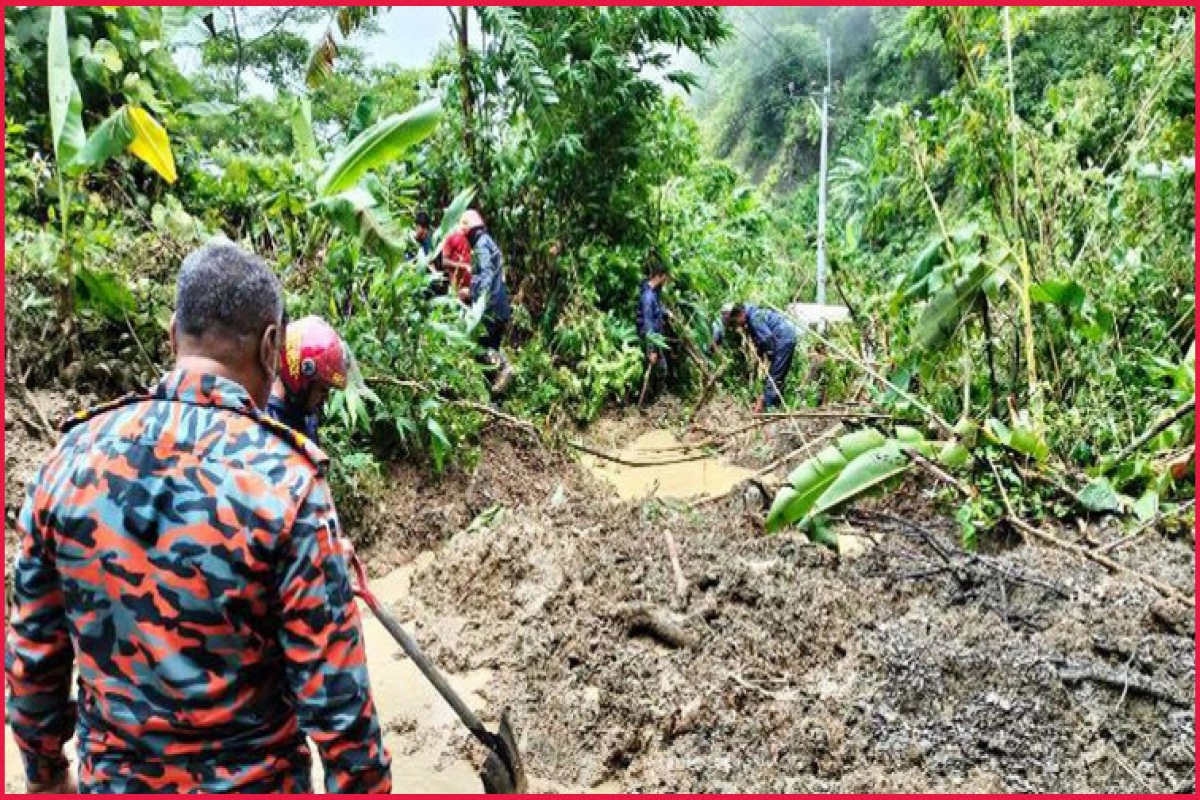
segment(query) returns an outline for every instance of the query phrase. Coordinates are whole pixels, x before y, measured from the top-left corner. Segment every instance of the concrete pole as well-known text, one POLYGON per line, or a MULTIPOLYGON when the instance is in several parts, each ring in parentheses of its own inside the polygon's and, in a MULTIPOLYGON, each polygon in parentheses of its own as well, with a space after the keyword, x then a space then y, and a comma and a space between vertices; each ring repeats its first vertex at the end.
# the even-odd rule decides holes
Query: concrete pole
POLYGON ((818 236, 817 247, 817 272, 816 303, 823 306, 826 301, 826 224, 827 202, 828 142, 829 116, 829 102, 831 87, 831 40, 827 36, 827 84, 823 92, 822 125, 820 159, 819 200, 818 236))

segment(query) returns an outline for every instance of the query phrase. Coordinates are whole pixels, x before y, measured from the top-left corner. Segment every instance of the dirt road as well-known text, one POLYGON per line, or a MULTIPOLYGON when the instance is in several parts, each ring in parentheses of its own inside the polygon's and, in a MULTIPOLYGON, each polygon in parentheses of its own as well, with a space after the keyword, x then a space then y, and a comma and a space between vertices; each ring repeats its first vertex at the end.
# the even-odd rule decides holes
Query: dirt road
MULTIPOLYGON (((862 546, 839 556, 795 534, 763 536, 760 525, 766 497, 724 477, 760 467, 821 431, 795 427, 753 432, 727 452, 731 462, 691 462, 669 479, 573 461, 515 436, 489 437, 478 471, 437 483, 405 466, 391 475, 385 494, 358 502, 348 524, 387 601, 490 725, 504 706, 512 707, 534 791, 793 792, 963 791, 1166 792, 1194 786, 1194 610, 1172 607, 1144 585, 1106 572, 1065 552, 995 539, 976 557, 958 551, 956 526, 934 502, 935 489, 916 476, 898 492, 862 505, 838 524, 862 546), (678 495, 726 490, 736 488, 722 501, 689 510, 678 495)), ((393 756, 397 791, 477 792, 481 752, 377 624, 367 620, 370 667, 393 756)), ((1195 570, 1193 542, 1159 534, 1119 551, 1119 560, 1190 592, 1195 570)), ((648 458, 678 445, 637 415, 605 421, 588 433, 596 449, 648 458)), ((717 406, 701 422, 726 427, 734 412, 717 406)))

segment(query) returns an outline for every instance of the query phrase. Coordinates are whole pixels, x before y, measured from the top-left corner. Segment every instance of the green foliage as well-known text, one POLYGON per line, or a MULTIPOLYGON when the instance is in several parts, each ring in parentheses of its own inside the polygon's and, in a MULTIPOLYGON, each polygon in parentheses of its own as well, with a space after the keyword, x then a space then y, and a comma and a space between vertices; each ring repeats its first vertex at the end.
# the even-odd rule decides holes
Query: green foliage
POLYGON ((441 115, 439 103, 430 101, 406 113, 389 117, 364 131, 335 155, 316 183, 318 195, 325 197, 347 190, 356 184, 370 171, 394 161, 433 132, 441 115))
POLYGON ((805 461, 788 476, 788 487, 783 488, 777 496, 766 520, 767 531, 775 531, 805 519, 850 463, 862 455, 882 447, 886 442, 885 437, 875 429, 867 428, 843 436, 835 443, 826 447, 815 456, 805 461))

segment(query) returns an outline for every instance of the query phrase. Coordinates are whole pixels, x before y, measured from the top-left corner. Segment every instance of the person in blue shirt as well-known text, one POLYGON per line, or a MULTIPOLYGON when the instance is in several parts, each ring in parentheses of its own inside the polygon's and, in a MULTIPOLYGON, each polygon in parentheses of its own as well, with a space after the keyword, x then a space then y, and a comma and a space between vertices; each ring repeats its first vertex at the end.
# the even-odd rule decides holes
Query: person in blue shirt
POLYGON ((488 230, 480 213, 470 208, 462 216, 460 226, 472 249, 474 266, 469 291, 469 301, 473 306, 482 296, 486 303, 482 321, 484 332, 480 339, 480 344, 484 349, 486 358, 494 372, 492 390, 494 394, 501 394, 511 378, 512 372, 501 348, 511 317, 511 305, 504 277, 503 261, 500 249, 488 230))
POLYGON ((650 268, 649 278, 641 284, 636 317, 637 332, 647 356, 648 365, 647 369, 652 370, 657 379, 663 379, 668 373, 668 358, 666 349, 661 340, 666 334, 665 326, 668 315, 661 298, 661 290, 669 279, 669 274, 665 265, 656 260, 650 268))
POLYGON ((796 344, 796 331, 791 322, 778 312, 741 302, 725 306, 722 310, 720 323, 714 324, 714 345, 720 345, 728 328, 746 331, 759 356, 768 361, 769 369, 762 396, 756 402, 753 413, 761 413, 782 404, 782 395, 794 356, 796 344))

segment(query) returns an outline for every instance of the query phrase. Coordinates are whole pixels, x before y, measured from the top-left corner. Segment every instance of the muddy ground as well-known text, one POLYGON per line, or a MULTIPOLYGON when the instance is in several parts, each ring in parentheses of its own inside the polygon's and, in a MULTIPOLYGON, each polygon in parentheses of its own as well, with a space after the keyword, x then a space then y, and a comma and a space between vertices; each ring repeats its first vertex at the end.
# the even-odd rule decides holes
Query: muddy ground
MULTIPOLYGON (((380 498, 354 507, 352 532, 375 578, 379 592, 492 723, 503 706, 512 707, 534 791, 787 792, 971 791, 1168 792, 1194 789, 1194 610, 1173 605, 1138 580, 1116 576, 1071 554, 1016 539, 991 543, 979 557, 958 550, 955 524, 935 501, 938 489, 919 477, 885 498, 863 504, 838 525, 848 546, 840 556, 794 535, 763 536, 761 520, 773 480, 770 474, 742 482, 725 498, 690 508, 679 486, 648 483, 642 500, 624 486, 622 499, 597 461, 549 451, 519 432, 498 428, 488 435, 479 468, 435 482, 411 467, 395 467, 380 498), (675 543, 683 585, 675 576, 665 530, 675 543)), ((368 629, 373 678, 396 764, 397 791, 479 791, 470 770, 481 754, 373 623, 368 629)), ((1190 593, 1194 584, 1194 541, 1155 531, 1113 557, 1190 593)), ((829 429, 832 420, 806 420, 744 433, 723 456, 754 473, 829 429)), ((630 442, 681 421, 681 409, 668 398, 647 412, 611 415, 583 435, 595 448, 631 457, 630 442)), ((45 449, 20 422, 6 426, 6 555, 11 559, 11 522, 17 487, 45 449)), ((745 422, 743 411, 717 402, 697 420, 703 428, 728 430, 745 422)), ((1061 535, 1103 541, 1118 534, 1097 521, 1090 528, 1061 535)), ((686 462, 678 470, 714 469, 713 462, 686 462)))

